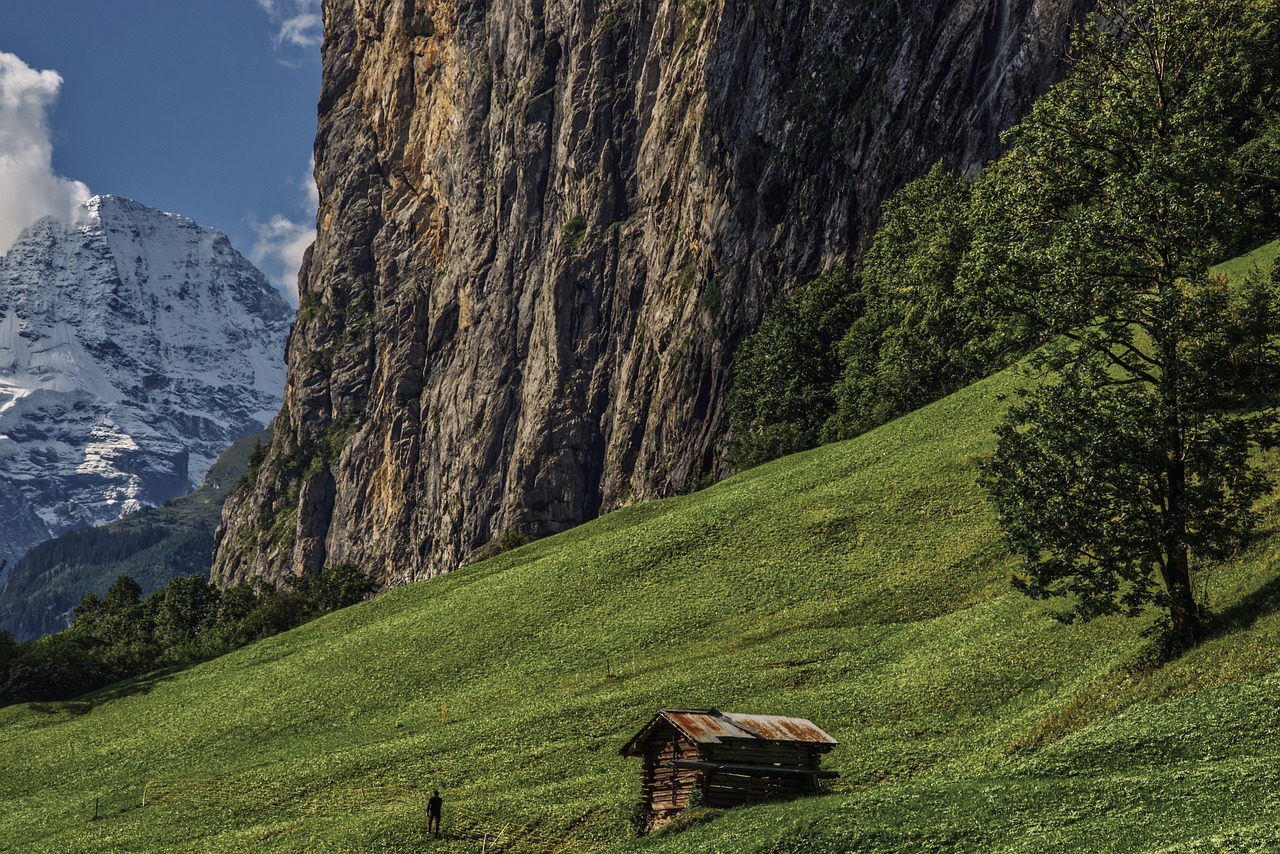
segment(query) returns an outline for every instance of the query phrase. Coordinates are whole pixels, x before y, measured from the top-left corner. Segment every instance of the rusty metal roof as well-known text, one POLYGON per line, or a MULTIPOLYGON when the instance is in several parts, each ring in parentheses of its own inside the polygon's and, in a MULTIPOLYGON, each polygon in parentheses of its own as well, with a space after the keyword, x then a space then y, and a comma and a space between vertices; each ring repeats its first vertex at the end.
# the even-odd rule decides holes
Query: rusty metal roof
POLYGON ((622 750, 623 755, 638 755, 641 743, 658 722, 665 720, 694 742, 701 744, 716 744, 728 740, 761 740, 794 743, 809 743, 832 746, 838 744, 836 740, 808 719, 723 712, 714 709, 702 710, 662 709, 622 750))

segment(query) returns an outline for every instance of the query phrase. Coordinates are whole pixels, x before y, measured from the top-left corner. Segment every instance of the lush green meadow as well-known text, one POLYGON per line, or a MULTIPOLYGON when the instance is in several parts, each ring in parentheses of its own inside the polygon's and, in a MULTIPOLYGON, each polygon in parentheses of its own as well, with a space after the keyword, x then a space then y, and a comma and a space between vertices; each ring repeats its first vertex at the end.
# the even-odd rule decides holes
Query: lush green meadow
POLYGON ((473 851, 786 852, 876 850, 1262 850, 1280 846, 1280 585, 1275 571, 1280 537, 1268 533, 1247 553, 1200 576, 1219 626, 1216 636, 1173 663, 1153 667, 1144 622, 1113 619, 1069 627, 1008 587, 1012 565, 974 480, 1005 394, 1023 379, 1009 371, 861 437, 761 466, 699 493, 637 506, 434 580, 412 585, 201 665, 124 683, 77 702, 0 709, 0 851, 473 851), (842 742, 825 763, 843 775, 820 797, 721 812, 695 811, 668 831, 637 839, 630 822, 638 796, 639 766, 617 752, 659 707, 699 707, 809 717, 842 742), (433 787, 445 794, 445 839, 426 838, 424 809, 433 787))

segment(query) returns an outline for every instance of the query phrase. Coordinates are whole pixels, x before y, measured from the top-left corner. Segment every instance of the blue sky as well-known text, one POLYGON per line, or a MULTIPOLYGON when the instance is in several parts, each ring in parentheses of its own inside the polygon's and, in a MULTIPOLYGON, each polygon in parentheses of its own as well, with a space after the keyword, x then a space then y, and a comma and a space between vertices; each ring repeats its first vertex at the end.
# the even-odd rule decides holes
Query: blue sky
POLYGON ((120 194, 222 230, 280 286, 290 289, 297 262, 314 225, 314 188, 309 182, 319 80, 319 0, 4 0, 0 40, 0 161, 10 164, 0 177, 0 209, 0 252, 7 248, 21 220, 59 211, 86 186, 93 194, 120 194))

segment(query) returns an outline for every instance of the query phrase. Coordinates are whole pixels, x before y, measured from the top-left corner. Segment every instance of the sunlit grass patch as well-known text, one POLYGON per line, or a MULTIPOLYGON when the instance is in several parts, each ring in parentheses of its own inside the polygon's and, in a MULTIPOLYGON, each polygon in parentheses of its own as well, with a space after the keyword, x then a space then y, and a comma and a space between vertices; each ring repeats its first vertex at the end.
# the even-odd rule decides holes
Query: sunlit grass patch
POLYGON ((449 575, 401 589, 193 668, 122 684, 78 702, 0 709, 0 850, 387 851, 671 851, 1026 850, 1026 846, 1151 851, 1184 843, 1266 847, 1274 838, 1280 722, 1275 711, 1280 612, 1274 571, 1280 540, 1271 534, 1209 575, 1213 609, 1230 617, 1219 634, 1173 663, 1151 668, 1143 621, 1112 619, 1068 627, 1008 588, 1012 564, 974 480, 975 462, 990 451, 990 430, 1018 376, 1004 373, 860 438, 765 465, 698 493, 621 510, 562 535, 526 545, 449 575), (633 838, 640 769, 617 750, 659 707, 705 707, 809 717, 842 742, 824 764, 842 774, 821 797, 698 815, 676 832, 633 838), (425 838, 425 801, 435 787, 445 795, 445 839, 425 838))

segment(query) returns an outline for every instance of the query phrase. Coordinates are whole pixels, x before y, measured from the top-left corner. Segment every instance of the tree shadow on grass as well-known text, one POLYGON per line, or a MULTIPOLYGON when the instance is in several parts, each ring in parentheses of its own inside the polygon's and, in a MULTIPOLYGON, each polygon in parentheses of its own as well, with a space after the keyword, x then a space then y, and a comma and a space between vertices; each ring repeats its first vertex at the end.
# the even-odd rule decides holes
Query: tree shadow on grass
POLYGON ((91 688, 83 693, 62 699, 42 697, 25 697, 19 696, 0 704, 0 708, 10 705, 24 706, 31 711, 51 715, 67 714, 78 717, 108 703, 129 697, 148 694, 159 684, 169 681, 198 661, 183 665, 174 665, 139 676, 127 678, 100 688, 91 688))
POLYGON ((1210 615, 1206 625, 1206 639, 1217 638, 1233 632, 1252 628, 1261 618, 1280 611, 1280 576, 1274 578, 1246 596, 1236 604, 1210 615))
POLYGON ((1258 621, 1272 614, 1280 612, 1280 575, 1250 593, 1234 604, 1217 611, 1202 610, 1200 626, 1192 639, 1179 638, 1170 633, 1167 618, 1152 624, 1143 634, 1148 641, 1148 648, 1131 667, 1137 672, 1151 672, 1175 661, 1201 644, 1252 628, 1258 621))
POLYGON ((93 708, 128 697, 148 694, 157 686, 172 679, 193 665, 174 665, 136 677, 131 677, 85 694, 75 700, 67 701, 61 705, 72 706, 77 705, 81 706, 88 705, 93 708))

